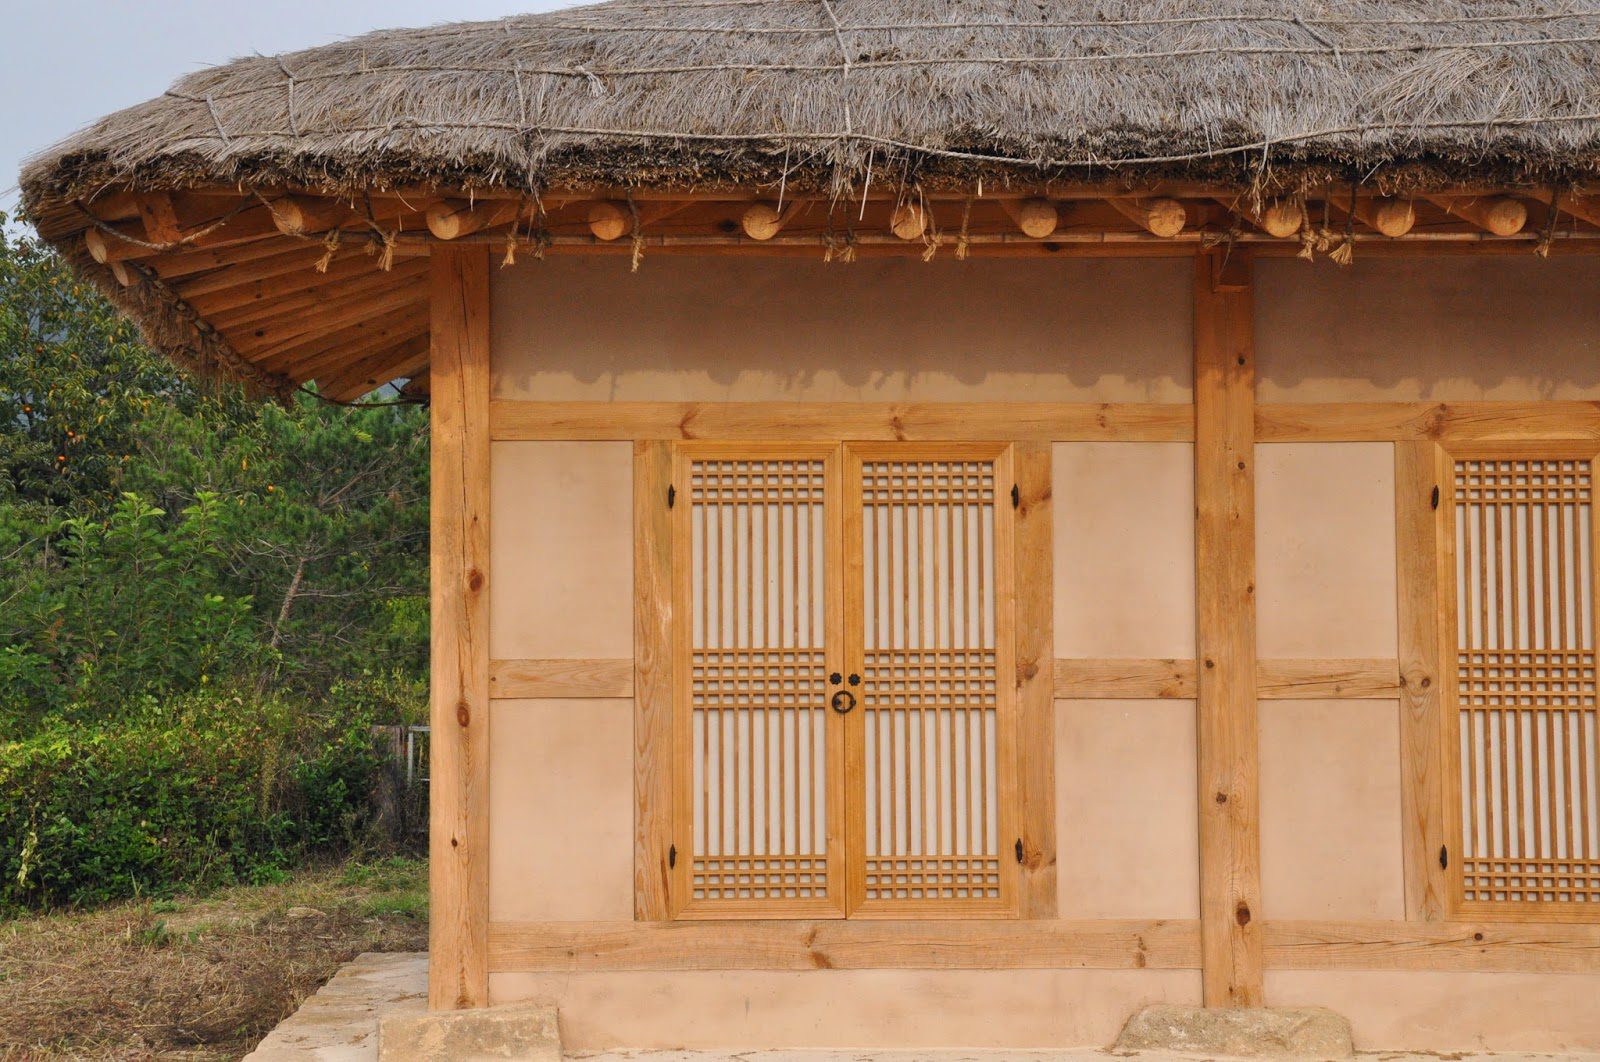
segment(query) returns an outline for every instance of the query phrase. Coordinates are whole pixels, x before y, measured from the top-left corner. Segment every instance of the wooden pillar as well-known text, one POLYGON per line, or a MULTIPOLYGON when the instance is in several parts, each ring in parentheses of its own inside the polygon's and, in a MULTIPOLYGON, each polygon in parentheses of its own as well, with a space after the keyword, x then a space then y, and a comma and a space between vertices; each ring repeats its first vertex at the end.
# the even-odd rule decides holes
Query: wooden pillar
POLYGON ((1437 501, 1449 474, 1439 446, 1431 441, 1396 442, 1396 491, 1399 679, 1401 687, 1402 834, 1404 855, 1406 917, 1412 921, 1437 921, 1447 917, 1448 878, 1440 854, 1445 843, 1441 699, 1440 590, 1453 576, 1440 546, 1442 531, 1437 501))
POLYGON ((481 246, 437 248, 431 252, 431 709, 429 1007, 438 1011, 488 1005, 488 710, 489 408, 488 250, 481 246))
POLYGON ((1198 694, 1197 709, 1202 965, 1203 1000, 1206 1006, 1263 1006, 1262 940, 1258 915, 1260 890, 1257 707, 1255 681, 1254 359, 1250 261, 1234 249, 1231 257, 1210 252, 1197 257, 1194 327, 1196 428, 1195 467, 1198 694))

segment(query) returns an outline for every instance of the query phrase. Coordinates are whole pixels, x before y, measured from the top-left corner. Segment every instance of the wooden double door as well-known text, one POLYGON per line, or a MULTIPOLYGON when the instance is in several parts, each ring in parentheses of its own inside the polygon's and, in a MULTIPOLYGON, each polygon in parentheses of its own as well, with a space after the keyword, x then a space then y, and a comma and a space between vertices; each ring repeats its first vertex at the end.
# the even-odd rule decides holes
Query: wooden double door
POLYGON ((671 908, 678 917, 977 917, 1014 915, 1021 844, 1017 820, 1014 669, 1013 458, 1009 444, 701 443, 676 446, 673 473, 673 855, 669 877, 671 908))

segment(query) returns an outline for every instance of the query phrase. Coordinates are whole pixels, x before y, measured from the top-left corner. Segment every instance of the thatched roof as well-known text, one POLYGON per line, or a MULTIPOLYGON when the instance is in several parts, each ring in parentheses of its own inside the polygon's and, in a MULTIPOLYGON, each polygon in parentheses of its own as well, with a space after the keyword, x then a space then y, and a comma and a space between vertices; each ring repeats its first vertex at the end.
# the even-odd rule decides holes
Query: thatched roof
POLYGON ((30 201, 89 193, 108 181, 169 188, 209 182, 359 187, 399 183, 535 185, 769 180, 785 166, 829 180, 854 180, 891 158, 957 173, 1011 163, 1104 176, 1108 169, 1247 174, 1279 164, 1325 164, 1344 171, 1415 161, 1457 175, 1542 180, 1600 173, 1600 12, 1563 2, 1266 2, 1247 0, 1040 3, 1027 0, 617 0, 576 10, 416 30, 393 30, 284 56, 249 58, 187 76, 159 99, 110 115, 33 161, 22 180, 30 201))
MULTIPOLYGON (((930 188, 1066 180, 1199 179, 1224 187, 1290 188, 1332 179, 1415 189, 1463 183, 1551 187, 1600 178, 1600 11, 1560 2, 1149 0, 615 0, 594 6, 498 21, 381 32, 284 56, 248 58, 186 76, 161 97, 106 117, 31 161, 21 177, 25 206, 50 239, 75 240, 86 226, 74 218, 111 190, 235 189, 254 195, 291 189, 349 196, 383 188, 540 191, 564 187, 775 187, 835 194, 883 183, 930 188)), ((118 296, 149 324, 182 313, 177 294, 155 289, 118 296)), ((209 363, 235 353, 194 341, 187 355, 209 363)), ((169 347, 188 326, 157 329, 169 347)))

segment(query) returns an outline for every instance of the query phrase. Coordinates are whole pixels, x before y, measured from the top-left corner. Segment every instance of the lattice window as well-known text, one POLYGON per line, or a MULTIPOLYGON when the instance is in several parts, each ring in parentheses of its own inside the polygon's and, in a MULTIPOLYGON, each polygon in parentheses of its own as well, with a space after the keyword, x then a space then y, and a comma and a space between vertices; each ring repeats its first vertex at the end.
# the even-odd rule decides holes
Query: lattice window
POLYGON ((1593 452, 1550 444, 1453 453, 1447 539, 1453 571, 1453 673, 1449 684, 1454 710, 1446 713, 1457 794, 1452 813, 1458 858, 1451 867, 1457 904, 1466 913, 1600 913, 1600 723, 1597 715, 1594 592, 1593 452))
POLYGON ((674 570, 674 782, 672 911, 682 917, 1005 914, 1016 910, 1014 684, 1000 678, 1012 672, 1010 457, 1008 447, 760 445, 682 444, 675 457, 674 570))
POLYGON ((996 563, 1010 552, 997 487, 1000 455, 945 455, 933 447, 922 460, 916 450, 874 450, 859 454, 859 530, 847 537, 862 549, 859 620, 863 711, 854 725, 863 745, 864 776, 859 809, 852 819, 861 834, 859 874, 852 875, 854 905, 873 913, 974 913, 985 908, 1008 909, 1015 856, 1003 851, 1015 831, 1001 793, 1011 793, 1011 691, 1000 682, 1002 646, 1009 644, 1009 564, 996 563))

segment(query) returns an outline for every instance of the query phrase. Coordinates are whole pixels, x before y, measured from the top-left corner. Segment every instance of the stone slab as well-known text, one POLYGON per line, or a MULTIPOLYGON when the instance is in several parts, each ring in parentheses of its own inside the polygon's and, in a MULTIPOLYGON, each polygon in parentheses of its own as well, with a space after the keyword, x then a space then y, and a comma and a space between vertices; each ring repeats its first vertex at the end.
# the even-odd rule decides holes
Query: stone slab
POLYGON ((341 968, 330 981, 263 1039, 244 1062, 373 1062, 377 1056, 377 1036, 379 1015, 426 1012, 427 958, 425 953, 366 954, 341 968))
POLYGON ((556 1009, 550 1006, 515 1004, 474 1010, 385 1016, 379 1021, 378 1062, 562 1062, 556 1009))
POLYGON ((1154 1004, 1131 1016, 1114 1046, 1113 1051, 1161 1051, 1210 1057, 1345 1060, 1355 1057, 1350 1023, 1343 1016, 1324 1008, 1207 1008, 1154 1004))

